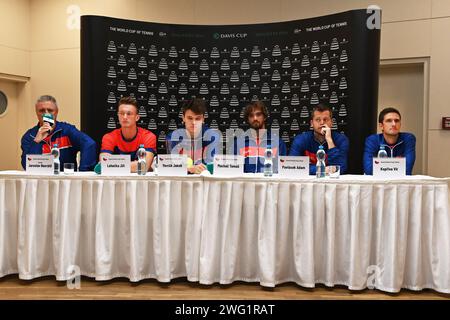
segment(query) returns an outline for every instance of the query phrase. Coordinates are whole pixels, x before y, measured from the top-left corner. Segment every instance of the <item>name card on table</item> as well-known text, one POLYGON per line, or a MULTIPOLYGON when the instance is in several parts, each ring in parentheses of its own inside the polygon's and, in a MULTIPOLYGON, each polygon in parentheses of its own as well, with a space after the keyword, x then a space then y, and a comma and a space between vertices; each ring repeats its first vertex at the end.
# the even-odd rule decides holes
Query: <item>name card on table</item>
POLYGON ((279 176, 286 177, 309 177, 309 157, 305 156, 279 156, 278 171, 279 176))
POLYGON ((157 174, 160 176, 183 176, 187 175, 187 157, 188 156, 184 155, 161 154, 157 156, 157 174))
POLYGON ((49 154, 50 155, 26 155, 26 171, 27 173, 38 174, 53 174, 53 156, 49 154))
POLYGON ((129 175, 131 172, 130 168, 131 156, 129 155, 114 155, 105 155, 101 157, 101 169, 102 175, 129 175))
POLYGON ((373 176, 379 178, 391 178, 402 177, 406 176, 406 158, 373 158, 373 176))
POLYGON ((213 168, 214 175, 227 176, 239 176, 243 175, 244 169, 244 157, 239 155, 215 155, 214 158, 214 170, 213 168))

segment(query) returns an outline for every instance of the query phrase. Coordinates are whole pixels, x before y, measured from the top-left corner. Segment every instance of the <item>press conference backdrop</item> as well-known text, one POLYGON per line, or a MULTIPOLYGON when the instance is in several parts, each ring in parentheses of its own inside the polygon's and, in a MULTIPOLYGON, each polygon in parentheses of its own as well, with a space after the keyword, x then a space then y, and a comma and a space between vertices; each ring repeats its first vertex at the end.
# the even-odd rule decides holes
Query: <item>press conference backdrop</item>
POLYGON ((308 19, 276 23, 241 25, 183 25, 142 22, 95 16, 81 16, 81 129, 99 142, 104 134, 119 127, 117 115, 117 103, 122 96, 134 96, 138 101, 140 118, 138 125, 154 132, 158 138, 158 153, 165 153, 165 138, 168 132, 182 126, 180 108, 183 101, 195 97, 204 98, 209 106, 206 121, 209 126, 225 132, 227 128, 248 128, 242 110, 251 101, 257 99, 264 101, 270 110, 268 125, 273 129, 278 129, 282 138, 289 146, 294 136, 310 129, 309 111, 320 102, 327 102, 333 108, 333 128, 346 134, 350 138, 349 173, 362 173, 362 156, 365 137, 375 131, 377 106, 380 30, 367 28, 367 21, 372 15, 364 10, 353 10, 341 13, 308 19))

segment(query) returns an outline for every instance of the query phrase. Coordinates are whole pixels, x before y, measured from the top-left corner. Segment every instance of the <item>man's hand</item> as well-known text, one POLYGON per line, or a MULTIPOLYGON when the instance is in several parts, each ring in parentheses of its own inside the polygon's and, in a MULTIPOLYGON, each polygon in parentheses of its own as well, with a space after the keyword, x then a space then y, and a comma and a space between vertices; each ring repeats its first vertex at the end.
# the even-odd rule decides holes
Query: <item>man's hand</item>
POLYGON ((36 136, 34 140, 36 143, 40 143, 41 141, 47 137, 53 128, 51 126, 48 122, 44 122, 44 124, 39 128, 36 136))
POLYGON ((325 137, 326 142, 327 140, 328 148, 330 149, 335 147, 334 141, 333 141, 331 133, 331 128, 326 125, 324 125, 321 130, 321 132, 325 137))
POLYGON ((194 165, 192 166, 187 169, 189 173, 195 174, 199 174, 203 171, 207 169, 205 165, 201 163, 202 164, 194 165))
POLYGON ((331 128, 326 125, 325 125, 321 128, 321 132, 325 137, 326 140, 331 139, 331 128))

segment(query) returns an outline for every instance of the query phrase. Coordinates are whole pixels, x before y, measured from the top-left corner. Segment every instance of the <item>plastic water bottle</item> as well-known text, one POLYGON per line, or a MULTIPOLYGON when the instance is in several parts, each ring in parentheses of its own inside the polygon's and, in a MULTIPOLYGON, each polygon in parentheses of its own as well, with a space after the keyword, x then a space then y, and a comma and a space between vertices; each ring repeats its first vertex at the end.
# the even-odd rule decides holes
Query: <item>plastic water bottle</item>
POLYGON ((377 157, 380 158, 387 158, 388 156, 384 145, 380 145, 380 149, 379 149, 377 157))
POLYGON ((322 178, 326 176, 325 168, 326 168, 325 162, 326 154, 326 153, 322 145, 321 145, 316 153, 317 162, 316 163, 316 177, 318 178, 322 178))
POLYGON ((271 145, 267 145, 267 146, 264 153, 264 166, 263 173, 264 171, 264 176, 269 177, 271 177, 273 173, 273 155, 271 147, 271 145))
POLYGON ((141 144, 137 152, 138 163, 137 164, 137 174, 140 175, 145 175, 147 171, 146 160, 146 151, 143 144, 141 144))
POLYGON ((51 148, 51 153, 53 157, 53 171, 54 175, 59 175, 60 173, 60 168, 59 151, 58 144, 54 144, 52 150, 51 148))
POLYGON ((151 167, 154 173, 157 174, 158 162, 158 158, 156 155, 153 159, 153 161, 151 167))

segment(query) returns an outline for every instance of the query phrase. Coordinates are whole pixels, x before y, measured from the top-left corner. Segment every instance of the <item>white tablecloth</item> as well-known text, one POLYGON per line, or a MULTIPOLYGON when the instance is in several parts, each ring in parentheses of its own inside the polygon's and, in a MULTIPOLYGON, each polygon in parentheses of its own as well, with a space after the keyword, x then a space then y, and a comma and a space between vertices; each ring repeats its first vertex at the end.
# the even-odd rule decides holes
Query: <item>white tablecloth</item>
POLYGON ((403 288, 418 290, 429 288, 450 294, 450 225, 448 180, 419 176, 386 181, 366 176, 343 176, 339 179, 306 179, 266 178, 253 175, 231 178, 193 176, 185 177, 165 177, 147 176, 107 177, 81 173, 71 176, 30 176, 20 172, 0 172, 0 276, 16 273, 24 280, 54 274, 59 281, 70 278, 74 266, 78 266, 82 274, 101 280, 124 276, 135 282, 149 277, 164 282, 183 276, 203 284, 218 282, 225 284, 238 280, 259 282, 265 287, 292 280, 302 286, 313 287, 317 282, 331 286, 342 283, 352 289, 361 289, 372 286, 384 291, 396 292, 403 288))
POLYGON ((0 175, 0 276, 18 272, 21 279, 30 279, 46 275, 55 275, 58 280, 68 279, 72 271, 71 266, 78 266, 82 274, 101 280, 124 276, 135 282, 145 278, 154 278, 164 282, 176 277, 191 275, 188 280, 197 281, 198 260, 191 257, 198 257, 200 235, 201 209, 203 202, 202 179, 198 177, 168 179, 131 177, 109 178, 83 175, 52 177, 0 175))

